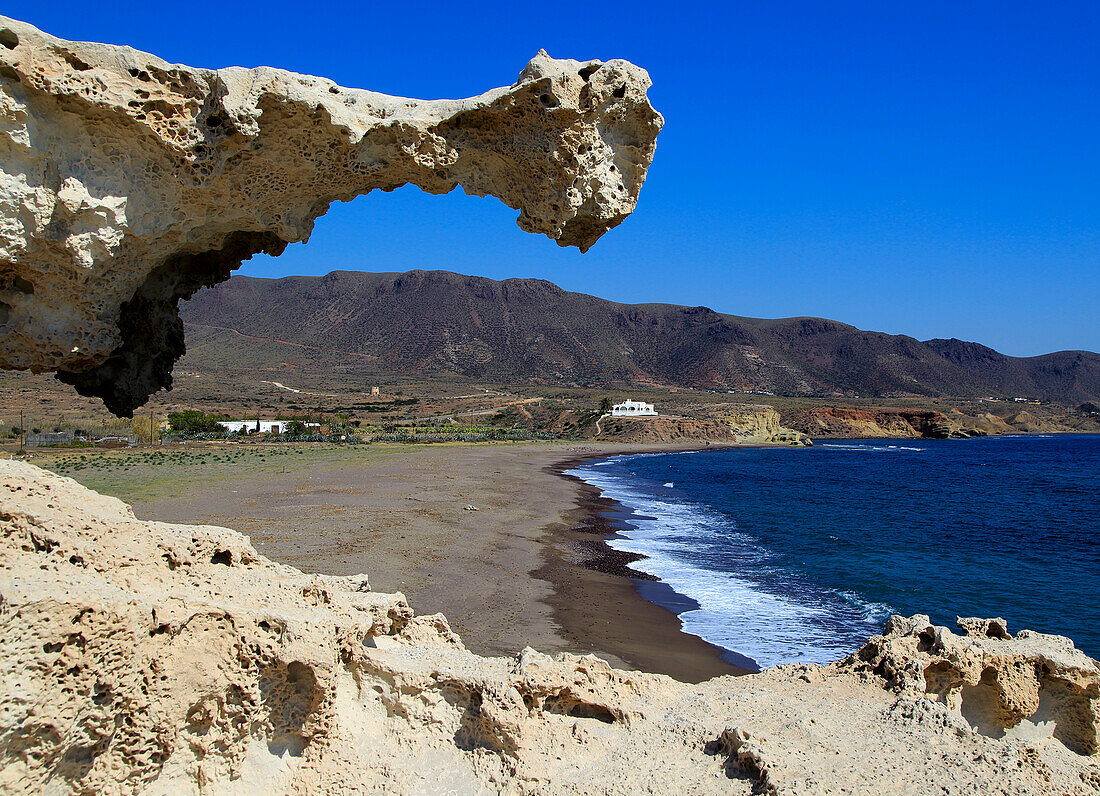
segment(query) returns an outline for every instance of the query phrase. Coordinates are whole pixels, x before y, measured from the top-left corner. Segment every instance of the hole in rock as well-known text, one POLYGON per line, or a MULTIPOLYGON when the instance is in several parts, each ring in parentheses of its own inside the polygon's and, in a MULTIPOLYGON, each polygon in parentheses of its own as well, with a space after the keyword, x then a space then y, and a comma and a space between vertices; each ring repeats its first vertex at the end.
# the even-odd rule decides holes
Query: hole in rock
POLYGON ((50 539, 40 539, 38 536, 31 534, 31 541, 35 552, 51 553, 58 545, 50 539))
POLYGON ((986 633, 988 637, 1000 639, 1010 639, 1011 635, 1007 632, 1007 628, 997 622, 990 622, 986 633))
POLYGON ((75 782, 84 778, 92 768, 106 742, 96 744, 86 745, 77 745, 69 748, 62 757, 56 768, 65 779, 71 782, 75 782))
POLYGON ((322 702, 323 694, 312 668, 298 661, 293 661, 283 670, 269 670, 261 677, 260 686, 263 702, 268 711, 272 732, 268 740, 269 751, 280 756, 287 754, 295 758, 303 754, 311 739, 301 733, 306 721, 322 702))
POLYGON ((1100 730, 1093 718, 1093 698, 1088 689, 1078 684, 1051 677, 1045 677, 1041 680, 1039 696, 1039 708, 1030 720, 1038 724, 1054 722, 1053 736, 1075 753, 1085 756, 1095 755, 1100 749, 1100 730))
POLYGON ((75 55, 67 52, 62 54, 64 59, 70 66, 78 71, 86 71, 91 69, 91 66, 75 55))
POLYGON ((9 321, 11 306, 3 302, 0 302, 0 326, 4 325, 9 321))
POLYGON ((8 49, 14 49, 19 43, 19 38, 14 32, 5 28, 0 30, 0 45, 2 45, 8 49))
POLYGON ((231 551, 221 550, 215 553, 211 558, 211 563, 229 566, 233 564, 231 551))
POLYGON ((592 74, 598 70, 598 66, 588 66, 581 68, 578 72, 579 76, 586 82, 588 82, 592 74))
POLYGON ((987 667, 983 672, 978 685, 963 685, 961 711, 963 716, 973 728, 983 735, 994 738, 1003 738, 1006 729, 1019 723, 1019 719, 1008 715, 1004 691, 998 680, 996 670, 987 667))
POLYGON ((612 95, 617 98, 625 98, 626 86, 627 85, 623 84, 612 92, 612 95))
POLYGON ((109 687, 101 683, 97 683, 94 693, 92 697, 92 702, 98 706, 103 706, 111 704, 114 699, 109 687))
POLYGON ((20 77, 17 71, 12 67, 5 65, 0 65, 0 76, 11 80, 15 82, 20 82, 20 77))
POLYGON ((593 719, 610 724, 617 720, 611 710, 604 706, 585 702, 562 695, 548 698, 544 703, 544 708, 547 712, 570 716, 574 718, 584 718, 593 719))

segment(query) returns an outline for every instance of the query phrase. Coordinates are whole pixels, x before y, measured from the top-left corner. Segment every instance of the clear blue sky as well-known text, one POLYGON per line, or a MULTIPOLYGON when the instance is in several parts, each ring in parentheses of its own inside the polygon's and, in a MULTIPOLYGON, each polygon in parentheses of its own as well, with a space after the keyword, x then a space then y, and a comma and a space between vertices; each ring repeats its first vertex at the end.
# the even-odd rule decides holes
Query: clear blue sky
POLYGON ((336 205, 317 224, 312 240, 275 259, 259 257, 241 270, 252 275, 322 274, 335 269, 379 271, 438 268, 498 278, 527 275, 622 302, 667 301, 757 317, 817 315, 891 333, 976 340, 1017 356, 1062 349, 1100 349, 1100 3, 931 2, 539 3, 101 3, 8 1, 3 10, 58 36, 132 45, 170 60, 206 67, 271 65, 332 78, 340 84, 411 97, 465 97, 511 82, 540 47, 556 57, 628 59, 649 70, 654 83, 649 97, 667 121, 637 212, 583 255, 517 229, 513 212, 495 200, 453 194, 436 198, 408 188, 336 205))

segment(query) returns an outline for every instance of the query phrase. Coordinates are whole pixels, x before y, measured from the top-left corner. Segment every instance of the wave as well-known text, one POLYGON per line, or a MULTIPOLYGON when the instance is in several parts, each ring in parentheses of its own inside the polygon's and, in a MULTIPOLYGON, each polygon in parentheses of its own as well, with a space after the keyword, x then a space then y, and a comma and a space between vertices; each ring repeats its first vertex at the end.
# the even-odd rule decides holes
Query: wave
POLYGON ((911 452, 923 452, 928 449, 921 447, 889 444, 827 443, 819 443, 817 447, 823 449, 869 452, 898 452, 902 451, 911 452))
POLYGON ((679 614, 684 631, 750 659, 761 667, 797 662, 828 663, 849 654, 870 635, 879 632, 890 607, 862 600, 856 593, 828 591, 800 581, 796 573, 778 571, 768 551, 754 537, 741 531, 729 516, 709 506, 684 499, 666 483, 650 483, 627 474, 615 466, 636 455, 629 455, 580 466, 569 471, 633 512, 628 527, 607 541, 612 548, 645 556, 631 566, 659 579, 680 595, 694 601, 699 607, 679 614))

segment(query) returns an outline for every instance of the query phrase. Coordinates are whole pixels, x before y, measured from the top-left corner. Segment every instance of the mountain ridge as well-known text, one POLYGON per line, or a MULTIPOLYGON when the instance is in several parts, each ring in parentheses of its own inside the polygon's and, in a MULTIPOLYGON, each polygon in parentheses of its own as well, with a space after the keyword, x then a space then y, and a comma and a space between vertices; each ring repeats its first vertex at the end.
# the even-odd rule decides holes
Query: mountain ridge
MULTIPOLYGON (((181 304, 181 317, 192 327, 222 327, 247 336, 354 355, 359 366, 370 360, 382 371, 416 376, 455 375, 479 379, 566 383, 584 386, 637 385, 767 391, 781 394, 880 397, 923 396, 980 397, 990 395, 1076 403, 1100 398, 1100 353, 1066 350, 1032 357, 1010 357, 981 344, 949 338, 924 341, 908 336, 861 330, 843 322, 809 316, 765 320, 723 313, 704 306, 691 307, 662 303, 626 304, 568 291, 547 280, 519 278, 497 280, 445 271, 419 269, 405 272, 334 271, 322 276, 292 276, 275 279, 235 276, 181 304)), ((247 338, 207 336, 192 347, 188 367, 207 362, 248 361, 247 338)))

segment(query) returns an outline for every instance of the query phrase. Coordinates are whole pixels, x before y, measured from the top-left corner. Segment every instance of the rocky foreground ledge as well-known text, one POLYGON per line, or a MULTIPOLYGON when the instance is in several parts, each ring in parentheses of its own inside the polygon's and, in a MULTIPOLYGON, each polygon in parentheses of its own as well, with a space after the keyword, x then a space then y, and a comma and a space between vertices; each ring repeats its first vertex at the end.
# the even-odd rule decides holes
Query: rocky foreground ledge
POLYGON ((289 243, 308 240, 315 220, 334 202, 411 183, 432 194, 446 193, 461 185, 468 194, 494 196, 519 211, 519 227, 584 250, 633 212, 664 121, 648 102, 649 74, 628 62, 557 60, 540 51, 511 86, 461 100, 414 100, 339 86, 329 80, 267 67, 200 69, 170 63, 132 48, 62 40, 0 15, 0 368, 54 372, 84 395, 99 396, 113 413, 129 416, 154 391, 171 385, 171 365, 185 350, 177 304, 200 288, 225 280, 242 261, 258 253, 280 254, 289 243))
POLYGON ((1100 667, 1064 638, 1022 631, 1012 638, 1001 620, 960 620, 963 635, 930 624, 927 617, 897 618, 849 659, 826 667, 795 665, 688 686, 661 675, 614 670, 595 656, 546 656, 528 648, 513 658, 482 658, 468 651, 440 615, 416 617, 401 594, 372 593, 365 579, 308 575, 266 559, 242 535, 228 529, 139 521, 125 504, 20 461, 3 461, 0 472, 0 790, 6 793, 360 793, 504 792, 509 793, 1095 793, 1100 787, 1100 667))

